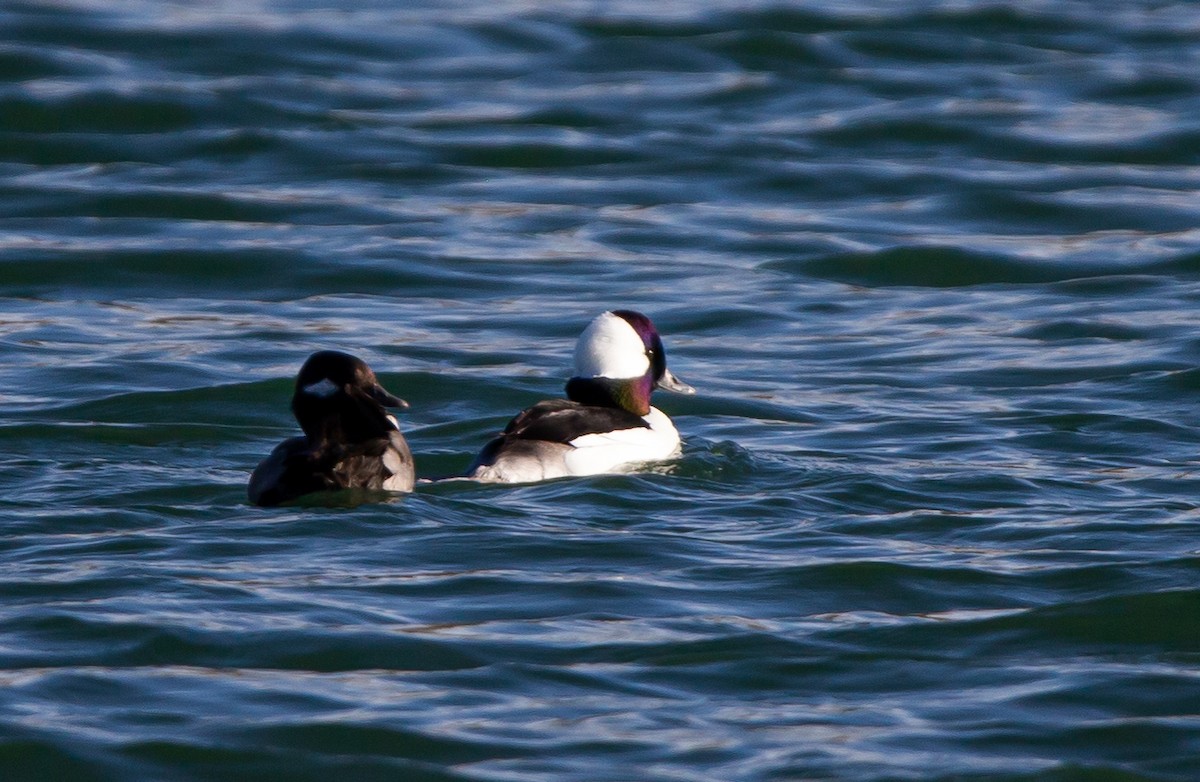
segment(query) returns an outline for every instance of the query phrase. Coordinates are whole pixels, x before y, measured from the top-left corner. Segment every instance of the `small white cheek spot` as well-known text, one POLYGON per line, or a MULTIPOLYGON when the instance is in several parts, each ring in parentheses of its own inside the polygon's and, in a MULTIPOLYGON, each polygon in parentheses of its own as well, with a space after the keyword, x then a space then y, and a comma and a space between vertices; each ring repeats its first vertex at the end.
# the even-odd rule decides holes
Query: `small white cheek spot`
POLYGON ((335 394, 339 391, 339 387, 326 377, 320 381, 303 387, 302 390, 306 394, 322 398, 326 398, 335 394))

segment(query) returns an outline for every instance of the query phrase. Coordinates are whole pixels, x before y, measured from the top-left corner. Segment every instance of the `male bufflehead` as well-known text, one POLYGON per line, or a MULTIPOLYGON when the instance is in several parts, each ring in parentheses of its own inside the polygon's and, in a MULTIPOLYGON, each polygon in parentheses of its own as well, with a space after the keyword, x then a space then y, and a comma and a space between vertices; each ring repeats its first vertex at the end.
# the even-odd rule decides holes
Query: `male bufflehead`
POLYGON ((576 375, 566 383, 567 400, 545 400, 521 412, 509 423, 503 433, 488 443, 468 470, 468 477, 481 481, 514 483, 611 472, 627 464, 660 460, 673 456, 679 450, 680 438, 670 418, 650 404, 652 390, 659 388, 692 395, 696 390, 676 378, 667 368, 664 349, 658 333, 647 316, 628 310, 615 310, 596 317, 579 338, 575 352, 576 375))
POLYGON ((409 404, 384 390, 367 364, 350 354, 329 350, 313 353, 304 363, 297 377, 291 407, 305 435, 291 438, 279 444, 251 475, 248 488, 249 502, 266 506, 279 504, 309 493, 346 488, 380 489, 403 492, 411 491, 415 482, 412 454, 393 417, 386 413, 384 407, 407 408, 409 404))

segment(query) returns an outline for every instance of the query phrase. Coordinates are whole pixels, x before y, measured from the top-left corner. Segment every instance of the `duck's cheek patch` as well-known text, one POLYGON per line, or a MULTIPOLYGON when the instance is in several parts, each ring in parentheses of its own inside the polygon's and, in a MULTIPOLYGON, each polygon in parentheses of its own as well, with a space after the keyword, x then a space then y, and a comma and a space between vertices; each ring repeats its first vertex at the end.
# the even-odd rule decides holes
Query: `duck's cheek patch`
POLYGON ((302 390, 305 394, 322 398, 326 398, 335 394, 339 391, 339 387, 326 377, 320 381, 303 387, 302 390))
POLYGON ((628 322, 607 311, 592 321, 577 341, 575 360, 577 374, 582 377, 632 378, 644 375, 650 367, 650 362, 646 355, 646 347, 640 335, 628 322))

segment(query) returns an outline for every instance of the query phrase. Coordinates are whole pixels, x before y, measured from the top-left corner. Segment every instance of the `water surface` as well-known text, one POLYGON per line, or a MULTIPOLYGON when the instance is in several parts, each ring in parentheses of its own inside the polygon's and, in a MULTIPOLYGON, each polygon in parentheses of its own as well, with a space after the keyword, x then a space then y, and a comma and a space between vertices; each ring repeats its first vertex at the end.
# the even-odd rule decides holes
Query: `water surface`
POLYGON ((1200 775, 1200 550, 1197 455, 1200 450, 1200 8, 1187 3, 524 3, 318 3, 264 0, 202 8, 159 3, 15 2, 0 8, 0 763, 9 780, 375 779, 582 782, 829 780, 1190 781, 1200 775), (672 369, 700 394, 658 398, 686 438, 681 458, 639 473, 510 487, 428 482, 409 497, 334 496, 267 511, 245 504, 248 471, 295 426, 286 407, 293 374, 311 350, 336 347, 363 356, 412 407, 403 423, 424 478, 456 474, 517 409, 562 392, 576 335, 597 312, 616 306, 645 310, 663 331, 672 369))

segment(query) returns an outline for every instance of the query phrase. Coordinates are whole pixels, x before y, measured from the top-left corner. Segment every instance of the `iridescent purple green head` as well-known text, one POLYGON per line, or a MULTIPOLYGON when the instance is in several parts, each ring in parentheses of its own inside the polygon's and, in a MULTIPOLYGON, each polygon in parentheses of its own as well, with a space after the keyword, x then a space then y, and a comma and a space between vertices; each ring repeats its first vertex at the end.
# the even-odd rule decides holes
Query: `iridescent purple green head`
POLYGON ((665 351, 660 337, 652 322, 643 314, 628 310, 616 310, 603 313, 591 322, 580 337, 575 350, 576 375, 568 386, 568 395, 573 399, 582 394, 580 381, 597 381, 593 385, 612 389, 609 393, 620 406, 642 415, 649 413, 651 392, 657 388, 688 394, 696 393, 691 386, 677 379, 666 366, 665 351))
POLYGON ((395 428, 384 411, 384 407, 407 408, 409 404, 384 389, 369 366, 357 357, 338 351, 326 350, 314 353, 306 360, 297 376, 292 401, 292 410, 306 435, 312 438, 327 436, 334 429, 341 431, 345 439, 351 441, 378 436, 380 429, 395 428))

